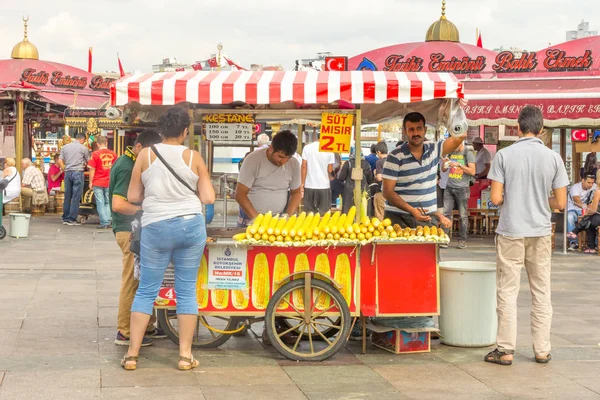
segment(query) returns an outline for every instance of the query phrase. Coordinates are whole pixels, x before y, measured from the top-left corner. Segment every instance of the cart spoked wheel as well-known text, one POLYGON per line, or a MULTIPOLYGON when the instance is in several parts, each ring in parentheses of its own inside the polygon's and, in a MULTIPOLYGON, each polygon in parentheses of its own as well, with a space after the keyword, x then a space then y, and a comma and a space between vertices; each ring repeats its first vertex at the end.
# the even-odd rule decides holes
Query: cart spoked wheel
POLYGON ((311 279, 309 274, 306 279, 296 279, 280 287, 273 295, 267 307, 265 321, 267 333, 274 347, 286 358, 296 361, 321 361, 329 358, 335 354, 343 347, 350 332, 351 320, 349 308, 343 296, 335 287, 328 283, 320 280, 311 279), (295 290, 302 291, 304 299, 309 299, 302 310, 297 307, 289 300, 295 290), (313 299, 317 299, 324 295, 330 297, 331 301, 329 306, 319 309, 313 299), (286 344, 283 337, 287 334, 295 331, 300 332, 296 340, 286 344), (285 320, 289 328, 277 331, 278 321, 285 320), (277 311, 277 308, 288 307, 293 309, 293 313, 277 311), (332 336, 328 337, 322 332, 327 328, 333 330, 332 336), (315 335, 320 337, 320 341, 313 340, 315 335), (305 336, 309 340, 301 340, 305 336))
MULTIPOLYGON (((339 332, 339 328, 330 327, 329 325, 334 326, 340 326, 341 319, 339 318, 327 316, 328 317, 318 317, 319 322, 322 322, 328 325, 317 325, 317 329, 321 332, 312 331, 313 340, 323 341, 322 335, 326 338, 330 338, 334 336, 339 332)), ((302 326, 303 326, 302 321, 295 319, 283 319, 279 319, 283 325, 288 328, 295 327, 294 334, 301 334, 302 326)), ((308 339, 308 334, 306 331, 302 333, 303 337, 303 341, 308 339)))
POLYGON ((6 229, 2 226, 0 224, 0 240, 5 238, 5 237, 7 233, 6 229))
MULTIPOLYGON (((237 330, 244 319, 239 317, 215 316, 199 315, 196 330, 192 347, 197 348, 215 348, 225 343, 232 335, 219 332, 219 331, 230 332, 237 330)), ((157 319, 160 327, 164 331, 168 338, 176 344, 179 344, 179 336, 177 315, 175 310, 163 309, 156 309, 157 319)))

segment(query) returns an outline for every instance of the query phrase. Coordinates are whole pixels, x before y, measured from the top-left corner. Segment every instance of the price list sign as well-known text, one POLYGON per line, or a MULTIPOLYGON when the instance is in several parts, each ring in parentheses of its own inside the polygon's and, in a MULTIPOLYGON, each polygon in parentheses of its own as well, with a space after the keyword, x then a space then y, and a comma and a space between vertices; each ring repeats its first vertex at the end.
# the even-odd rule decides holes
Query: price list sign
POLYGON ((205 127, 206 136, 208 140, 219 141, 252 141, 252 130, 253 124, 249 123, 207 123, 205 127))

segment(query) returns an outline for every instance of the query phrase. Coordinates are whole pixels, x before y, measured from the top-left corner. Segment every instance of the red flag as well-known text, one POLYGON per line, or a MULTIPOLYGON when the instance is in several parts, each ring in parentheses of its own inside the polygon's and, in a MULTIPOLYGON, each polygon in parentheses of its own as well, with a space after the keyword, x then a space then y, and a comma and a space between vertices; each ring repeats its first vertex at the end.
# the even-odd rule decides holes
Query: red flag
POLYGON ((88 60, 88 72, 91 73, 92 71, 92 47, 89 47, 88 60))
POLYGON ((176 72, 180 72, 185 71, 185 68, 179 68, 175 69, 176 72))
POLYGON ((482 41, 481 32, 478 33, 477 43, 477 47, 482 48, 483 48, 482 41))
POLYGON ((573 129, 571 132, 571 141, 574 142, 587 142, 588 140, 588 135, 589 133, 587 129, 573 129))
POLYGON ((325 58, 324 69, 326 71, 347 71, 348 67, 348 58, 346 57, 327 57, 325 58))
POLYGON ((216 57, 213 57, 207 60, 208 65, 212 68, 217 68, 219 66, 217 61, 216 57))
POLYGON ((235 62, 226 57, 224 57, 224 58, 229 66, 232 66, 238 69, 239 70, 245 71, 248 70, 235 62))
POLYGON ((121 77, 125 76, 125 73, 120 59, 119 55, 117 55, 118 59, 118 63, 120 75, 121 77))
POLYGON ((194 64, 193 63, 192 68, 195 72, 196 71, 202 70, 203 68, 200 62, 198 62, 194 64))

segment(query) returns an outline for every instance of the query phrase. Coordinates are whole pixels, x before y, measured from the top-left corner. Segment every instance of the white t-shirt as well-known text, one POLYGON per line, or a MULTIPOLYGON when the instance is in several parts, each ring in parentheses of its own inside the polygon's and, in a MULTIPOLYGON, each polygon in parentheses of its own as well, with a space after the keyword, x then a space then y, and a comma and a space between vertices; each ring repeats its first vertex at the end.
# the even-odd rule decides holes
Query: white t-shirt
POLYGON ((573 197, 578 196, 580 197, 580 201, 585 204, 589 203, 592 197, 594 192, 597 188, 597 185, 594 183, 591 188, 587 190, 583 190, 581 181, 571 187, 569 191, 568 202, 568 210, 580 210, 582 209, 573 202, 573 197))
MULTIPOLYGON (((8 171, 6 179, 10 181, 4 192, 3 197, 3 204, 5 204, 16 198, 20 196, 21 190, 21 181, 19 173, 15 167, 9 167, 5 169, 8 171)), ((0 177, 1 180, 1 174, 0 177)))
POLYGON ((330 182, 328 170, 328 165, 333 165, 335 162, 335 157, 334 153, 324 152, 319 152, 319 142, 317 141, 303 147, 302 157, 307 163, 307 174, 305 184, 305 188, 310 189, 330 189, 330 182))
POLYGON ((476 174, 479 174, 484 171, 486 167, 485 164, 491 164, 492 158, 491 154, 485 147, 478 151, 477 150, 476 157, 476 174))

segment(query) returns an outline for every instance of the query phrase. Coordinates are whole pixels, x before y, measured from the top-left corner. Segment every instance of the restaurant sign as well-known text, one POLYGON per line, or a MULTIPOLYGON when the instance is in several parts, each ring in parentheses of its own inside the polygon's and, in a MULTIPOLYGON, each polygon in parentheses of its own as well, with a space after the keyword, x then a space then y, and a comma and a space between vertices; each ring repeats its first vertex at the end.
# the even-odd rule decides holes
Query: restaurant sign
POLYGON ((38 86, 45 86, 49 84, 57 88, 74 89, 82 90, 88 87, 93 90, 100 91, 108 91, 112 82, 116 81, 116 79, 109 78, 105 78, 99 75, 93 76, 91 80, 88 83, 88 77, 71 75, 66 75, 61 71, 53 71, 52 73, 42 70, 39 71, 34 68, 26 68, 21 75, 21 80, 27 83, 38 86))
MULTIPOLYGON (((567 55, 566 51, 555 48, 546 50, 542 57, 535 52, 525 52, 518 56, 508 50, 497 54, 491 68, 498 73, 525 73, 535 71, 539 64, 548 72, 588 71, 592 66, 594 61, 591 50, 586 50, 583 54, 575 55, 567 55)), ((424 70, 431 72, 447 72, 459 75, 475 74, 483 72, 490 61, 484 56, 472 57, 468 56, 458 57, 454 56, 449 57, 442 53, 432 53, 427 60, 417 56, 407 56, 400 54, 392 54, 385 59, 383 71, 398 72, 420 72, 424 70)), ((358 66, 356 70, 379 70, 377 64, 365 56, 358 66)))

